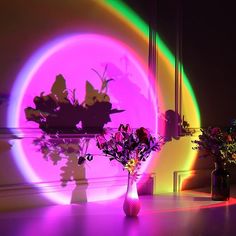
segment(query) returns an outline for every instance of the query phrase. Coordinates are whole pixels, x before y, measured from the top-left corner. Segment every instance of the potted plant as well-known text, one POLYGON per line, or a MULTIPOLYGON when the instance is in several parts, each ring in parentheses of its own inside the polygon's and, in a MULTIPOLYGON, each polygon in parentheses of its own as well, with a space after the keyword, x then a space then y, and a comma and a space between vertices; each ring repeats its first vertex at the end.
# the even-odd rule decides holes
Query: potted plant
POLYGON ((201 129, 201 133, 198 140, 191 141, 197 145, 193 149, 201 150, 203 154, 201 157, 210 157, 215 164, 215 168, 211 174, 211 188, 212 200, 228 200, 230 196, 230 176, 228 171, 225 166, 229 163, 236 163, 236 127, 234 123, 232 126, 226 128, 214 127, 209 127, 205 129, 201 129))
POLYGON ((164 143, 162 137, 158 135, 157 137, 152 136, 150 132, 146 128, 142 127, 136 129, 132 129, 129 125, 125 125, 121 124, 119 127, 117 132, 110 133, 105 131, 104 134, 99 135, 96 137, 97 141, 97 145, 99 149, 101 149, 103 153, 107 155, 111 161, 116 160, 123 165, 124 169, 128 171, 128 183, 127 190, 123 207, 124 211, 127 216, 137 216, 140 209, 140 202, 138 197, 137 190, 136 182, 137 178, 142 162, 146 161, 152 151, 159 151, 164 143))

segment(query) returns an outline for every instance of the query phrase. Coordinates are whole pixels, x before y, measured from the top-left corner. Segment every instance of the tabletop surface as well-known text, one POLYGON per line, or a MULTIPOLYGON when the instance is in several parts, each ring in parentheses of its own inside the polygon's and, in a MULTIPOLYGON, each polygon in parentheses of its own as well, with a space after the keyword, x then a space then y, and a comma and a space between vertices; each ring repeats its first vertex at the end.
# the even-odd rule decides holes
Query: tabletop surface
POLYGON ((150 236, 181 235, 185 236, 192 235, 202 236, 215 235, 236 235, 236 188, 232 187, 231 196, 230 201, 212 201, 209 193, 197 191, 185 191, 176 194, 172 193, 152 196, 140 196, 141 204, 141 209, 138 217, 134 218, 125 217, 123 210, 123 198, 110 201, 96 202, 66 205, 58 205, 17 210, 0 213, 0 235, 9 236, 7 235, 33 236, 62 235, 122 235, 145 235, 150 236))

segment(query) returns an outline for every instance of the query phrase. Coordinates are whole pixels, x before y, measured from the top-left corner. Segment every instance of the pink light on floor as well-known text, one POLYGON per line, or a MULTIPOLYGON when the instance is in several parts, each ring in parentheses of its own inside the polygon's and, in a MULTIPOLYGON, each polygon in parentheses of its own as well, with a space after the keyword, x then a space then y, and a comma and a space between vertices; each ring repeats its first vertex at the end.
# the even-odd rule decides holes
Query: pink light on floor
MULTIPOLYGON (((109 83, 107 94, 111 97, 112 108, 125 110, 124 112, 111 115, 111 121, 106 125, 109 127, 118 127, 120 123, 130 123, 134 127, 145 126, 155 133, 158 131, 158 124, 157 99, 153 90, 153 81, 149 81, 143 61, 125 44, 109 37, 93 34, 76 34, 59 38, 44 46, 30 58, 18 76, 12 90, 10 101, 10 106, 8 112, 8 127, 17 128, 37 128, 37 124, 33 122, 27 122, 24 113, 24 109, 29 106, 34 107, 33 100, 35 96, 39 96, 43 92, 48 95, 57 74, 62 74, 66 80, 66 87, 71 90, 76 89, 76 95, 80 103, 84 102, 85 94, 85 87, 86 81, 89 81, 95 89, 100 89, 101 83, 100 79, 93 69, 102 74, 107 66, 106 76, 115 79, 109 83)), ((51 182, 59 180, 63 166, 66 164, 66 159, 60 161, 56 166, 51 161, 47 161, 42 158, 42 153, 37 152, 37 147, 32 144, 32 139, 25 138, 20 141, 15 142, 13 149, 14 159, 20 171, 28 182, 45 182, 45 187, 49 186, 51 182)), ((109 177, 111 179, 117 176, 127 175, 120 166, 113 164, 105 157, 95 157, 94 161, 86 164, 86 173, 84 177, 88 179, 109 177)), ((112 185, 100 193, 95 194, 87 192, 87 201, 92 201, 116 198, 125 193, 125 188, 112 189, 112 185)), ((72 185, 68 185, 59 193, 41 191, 45 196, 58 203, 70 203, 71 199, 72 185)), ((90 153, 98 152, 92 140, 89 149, 90 153)), ((143 163, 142 172, 148 167, 148 161, 143 163)))

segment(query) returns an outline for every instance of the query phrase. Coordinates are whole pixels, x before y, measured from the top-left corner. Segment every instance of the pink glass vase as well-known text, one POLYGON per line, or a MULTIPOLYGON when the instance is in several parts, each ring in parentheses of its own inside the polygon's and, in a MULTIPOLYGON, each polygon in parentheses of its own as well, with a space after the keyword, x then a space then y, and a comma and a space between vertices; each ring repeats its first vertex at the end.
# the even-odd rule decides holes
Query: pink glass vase
POLYGON ((140 210, 141 206, 137 190, 137 183, 135 177, 131 174, 129 172, 128 177, 128 181, 127 192, 126 192, 124 201, 123 205, 123 209, 126 215, 127 216, 132 217, 136 217, 138 214, 140 210))

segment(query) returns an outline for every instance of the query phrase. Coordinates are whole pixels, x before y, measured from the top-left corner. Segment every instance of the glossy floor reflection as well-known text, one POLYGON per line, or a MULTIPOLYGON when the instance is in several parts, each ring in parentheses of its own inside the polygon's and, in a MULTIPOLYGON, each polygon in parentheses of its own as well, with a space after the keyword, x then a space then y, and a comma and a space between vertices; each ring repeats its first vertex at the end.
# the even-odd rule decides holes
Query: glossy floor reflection
POLYGON ((179 195, 170 195, 144 196, 140 197, 142 203, 142 207, 138 218, 129 218, 125 217, 122 209, 123 199, 93 203, 88 203, 77 205, 61 205, 20 210, 0 213, 0 236, 10 236, 58 236, 89 235, 94 236, 107 235, 134 236, 138 235, 143 236, 156 236, 181 235, 185 236, 235 235, 236 229, 235 218, 236 220, 236 199, 231 198, 229 202, 212 202, 207 194, 188 191, 179 195))

